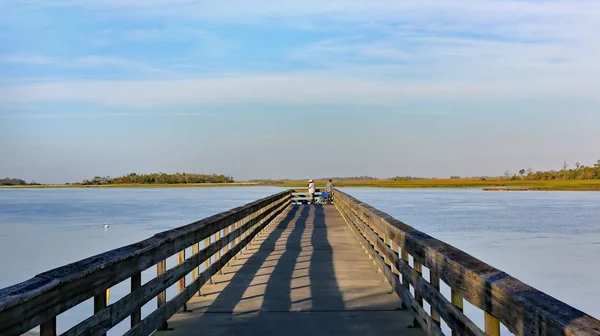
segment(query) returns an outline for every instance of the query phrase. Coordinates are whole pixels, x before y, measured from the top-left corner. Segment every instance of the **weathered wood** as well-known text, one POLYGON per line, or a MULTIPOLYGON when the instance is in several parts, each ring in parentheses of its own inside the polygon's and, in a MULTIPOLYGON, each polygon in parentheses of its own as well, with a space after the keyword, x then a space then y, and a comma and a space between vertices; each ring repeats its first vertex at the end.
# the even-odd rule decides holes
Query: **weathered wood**
MULTIPOLYGON (((141 304, 139 307, 133 308, 131 313, 130 316, 130 327, 132 328, 141 321, 141 304)), ((133 293, 137 291, 141 286, 142 279, 141 274, 142 273, 139 273, 131 277, 131 293, 133 293)))
MULTIPOLYGON (((463 298, 461 294, 455 290, 451 288, 451 303, 461 312, 465 311, 464 310, 463 304, 463 298)), ((452 332, 452 336, 459 336, 462 335, 458 332, 453 330, 452 332)))
POLYGON ((56 336, 57 334, 56 321, 56 317, 54 317, 49 320, 45 322, 40 325, 40 336, 56 336))
POLYGON ((500 321, 488 313, 484 311, 484 321, 485 331, 486 335, 491 336, 500 336, 500 321))
MULTIPOLYGON (((215 274, 244 246, 250 242, 266 225, 267 221, 249 233, 247 237, 240 241, 242 242, 226 253, 206 270, 181 293, 176 296, 166 304, 153 312, 144 319, 140 324, 128 331, 125 335, 129 336, 138 335, 148 335, 154 331, 160 325, 161 321, 166 320, 177 312, 177 310, 191 298, 209 278, 215 274)), ((285 207, 285 204, 273 212, 271 220, 281 213, 285 207)))
POLYGON ((519 335, 537 335, 541 333, 549 335, 561 335, 575 333, 586 335, 600 335, 600 323, 594 318, 525 284, 503 272, 482 262, 466 253, 413 228, 374 208, 336 189, 336 201, 344 204, 363 221, 372 227, 376 227, 396 242, 416 260, 438 275, 441 279, 475 306, 494 315, 513 333, 519 335))
MULTIPOLYGON (((413 287, 414 289, 415 297, 415 301, 421 306, 423 306, 423 298, 419 290, 415 287, 413 287)), ((413 269, 417 272, 419 277, 422 277, 422 265, 418 262, 414 260, 413 261, 413 269)), ((418 321, 414 319, 413 325, 414 327, 418 327, 418 321)))
MULTIPOLYGON (((403 248, 401 248, 401 256, 404 261, 405 261, 408 266, 409 263, 409 255, 407 251, 403 248)), ((407 276, 403 275, 402 276, 402 283, 404 287, 408 290, 410 290, 410 284, 407 276)))
MULTIPOLYGON (((219 249, 215 254, 215 262, 219 259, 221 258, 221 249, 219 249)), ((221 240, 220 239, 220 231, 217 231, 214 236, 215 241, 221 240)))
MULTIPOLYGON (((208 259, 226 244, 241 235, 242 230, 250 230, 257 224, 254 222, 249 222, 247 226, 240 228, 219 240, 214 242, 184 262, 172 268, 153 279, 137 290, 132 292, 110 306, 105 310, 98 313, 75 326, 65 333, 64 336, 81 335, 94 335, 89 331, 103 332, 118 324, 135 310, 142 306, 156 296, 162 291, 175 283, 204 261, 208 259)), ((278 203, 281 207, 285 207, 287 203, 285 200, 278 203)))
MULTIPOLYGON (((390 240, 389 243, 390 248, 398 257, 399 250, 397 245, 394 241, 390 240)), ((396 276, 400 277, 400 274, 396 267, 390 259, 390 261, 389 263, 392 268, 392 270, 396 276)))
MULTIPOLYGON (((94 298, 94 314, 96 314, 107 307, 107 295, 104 293, 103 293, 96 295, 94 298)), ((106 335, 106 333, 102 333, 99 335, 106 335)))
POLYGON ((428 335, 443 335, 441 329, 434 323, 421 306, 418 305, 410 293, 405 287, 401 285, 399 278, 395 276, 389 267, 385 263, 381 257, 375 252, 371 239, 374 239, 373 234, 368 234, 366 230, 369 230, 353 220, 350 214, 345 211, 344 207, 336 206, 362 246, 377 263, 377 266, 381 268, 384 275, 389 282, 396 293, 408 307, 423 326, 428 335))
POLYGON ((290 193, 286 191, 201 220, 175 229, 160 233, 149 239, 76 262, 41 274, 25 282, 0 290, 0 323, 8 335, 19 335, 86 300, 146 269, 185 248, 209 236, 213 233, 277 201, 291 199, 290 193))
MULTIPOLYGON (((179 279, 178 282, 178 293, 180 293, 184 290, 186 286, 186 282, 185 275, 179 279)), ((185 255, 185 250, 183 250, 178 253, 178 265, 182 265, 185 261, 186 260, 185 255)), ((187 312, 187 308, 186 304, 184 304, 181 310, 181 312, 187 312)))
MULTIPOLYGON (((204 268, 205 270, 209 268, 211 264, 211 261, 210 256, 209 259, 208 257, 204 263, 204 268)), ((210 242, 211 238, 209 235, 204 241, 203 245, 204 247, 202 248, 205 248, 210 245, 210 242)), ((212 284, 212 279, 210 279, 210 283, 212 284)), ((199 290, 198 294, 201 295, 200 291, 199 290)))
MULTIPOLYGON (((166 288, 164 288, 164 290, 157 294, 157 310, 161 307, 166 304, 166 288)), ((166 260, 162 260, 164 261, 160 261, 157 265, 157 278, 160 278, 165 272, 166 274, 166 260)), ((167 330, 168 328, 168 324, 166 319, 164 320, 163 320, 158 328, 158 330, 167 330)))
MULTIPOLYGON (((192 245, 192 255, 194 255, 198 253, 200 249, 199 247, 199 243, 195 243, 197 244, 192 245)), ((198 277, 199 273, 199 267, 197 267, 193 269, 192 274, 192 280, 194 280, 198 277)))
MULTIPOLYGON (((430 281, 429 281, 434 288, 439 292, 440 290, 440 280, 438 276, 433 272, 430 269, 429 275, 430 273, 430 281)), ((430 301, 430 313, 432 318, 436 324, 441 325, 440 315, 433 305, 432 306, 430 301)))
MULTIPOLYGON (((453 330, 457 330, 460 335, 473 335, 482 336, 485 334, 481 330, 460 311, 455 308, 436 288, 422 278, 421 274, 411 267, 408 262, 402 259, 379 239, 374 231, 357 217, 351 213, 348 217, 350 221, 356 225, 369 239, 379 245, 381 252, 394 263, 399 271, 415 287, 415 292, 419 291, 425 299, 440 312, 449 327, 453 330)), ((439 329, 439 326, 424 310, 421 304, 416 301, 405 286, 401 286, 404 293, 408 293, 407 301, 403 300, 413 313, 419 325, 423 327, 429 332, 433 325, 439 329)), ((394 276, 395 280, 391 281, 392 287, 396 283, 400 286, 399 280, 394 276)), ((381 259, 372 248, 373 258, 381 259)), ((344 210, 343 204, 340 208, 344 210)))
MULTIPOLYGON (((229 232, 229 227, 227 227, 223 229, 223 235, 225 235, 226 236, 229 232)), ((224 246, 223 253, 227 253, 229 250, 229 246, 228 244, 224 246)))
POLYGON ((461 312, 464 310, 463 298, 460 294, 460 293, 453 289, 451 289, 451 300, 452 304, 458 308, 461 312))

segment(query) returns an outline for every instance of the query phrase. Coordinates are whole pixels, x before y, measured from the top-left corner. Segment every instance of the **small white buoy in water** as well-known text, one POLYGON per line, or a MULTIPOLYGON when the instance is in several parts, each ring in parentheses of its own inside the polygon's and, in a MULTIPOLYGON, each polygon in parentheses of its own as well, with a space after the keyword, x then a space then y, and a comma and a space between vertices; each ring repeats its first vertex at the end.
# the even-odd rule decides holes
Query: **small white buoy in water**
POLYGON ((109 228, 109 226, 110 225, 106 224, 104 226, 105 229, 109 228))

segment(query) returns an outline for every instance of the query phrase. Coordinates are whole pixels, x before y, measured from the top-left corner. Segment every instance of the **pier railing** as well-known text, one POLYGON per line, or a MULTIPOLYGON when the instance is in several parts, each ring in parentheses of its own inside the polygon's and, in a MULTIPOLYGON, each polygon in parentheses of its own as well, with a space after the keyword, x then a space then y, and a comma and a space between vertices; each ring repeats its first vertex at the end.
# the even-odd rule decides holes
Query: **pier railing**
POLYGON ((187 301, 197 293, 204 284, 242 250, 264 228, 291 203, 291 191, 286 191, 175 229, 163 232, 143 241, 98 255, 40 274, 29 280, 0 291, 0 335, 19 335, 39 326, 41 336, 57 335, 56 316, 89 299, 94 298, 93 315, 65 332, 61 335, 102 335, 128 317, 132 321, 127 335, 149 335, 155 330, 167 329, 167 319, 179 311, 186 310, 187 301), (114 303, 107 302, 109 288, 129 279, 131 284, 131 292, 114 303), (157 271, 156 277, 142 285, 141 272, 155 266, 157 271), (142 319, 141 307, 152 300, 156 300, 158 308, 142 319), (166 289, 178 283, 178 294, 167 302, 166 289), (178 264, 167 270, 166 260, 177 254, 178 264), (192 272, 192 283, 186 284, 186 276, 192 272), (191 247, 192 254, 186 257, 185 250, 191 247))
POLYGON ((500 322, 514 335, 600 335, 600 321, 530 286, 454 247, 415 229, 383 212, 336 189, 334 202, 363 246, 383 272, 395 291, 415 317, 415 321, 430 335, 441 335, 440 320, 444 321, 452 331, 452 335, 500 335, 500 322), (463 299, 482 310, 484 317, 483 331, 463 313, 463 299), (451 288, 451 294, 448 299, 440 291, 440 280, 451 288), (431 308, 427 312, 423 305, 424 299, 431 308), (429 272, 428 280, 423 276, 424 270, 429 272))
MULTIPOLYGON (((310 193, 309 195, 308 189, 297 188, 291 190, 292 196, 292 203, 295 204, 308 204, 311 200, 310 193)), ((315 196, 314 194, 315 199, 320 198, 322 193, 324 190, 324 188, 316 188, 315 191, 315 196)))

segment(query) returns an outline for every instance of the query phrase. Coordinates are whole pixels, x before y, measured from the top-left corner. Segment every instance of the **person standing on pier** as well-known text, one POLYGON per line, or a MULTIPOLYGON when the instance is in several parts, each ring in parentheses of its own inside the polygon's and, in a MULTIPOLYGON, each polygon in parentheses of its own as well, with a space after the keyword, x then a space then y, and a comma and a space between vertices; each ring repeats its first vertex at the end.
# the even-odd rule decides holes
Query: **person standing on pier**
POLYGON ((325 187, 325 191, 327 194, 327 204, 332 204, 333 192, 334 185, 333 184, 331 179, 330 178, 325 187))
POLYGON ((315 185, 313 180, 311 178, 309 181, 308 187, 308 191, 310 195, 311 203, 312 204, 316 203, 315 202, 315 197, 314 199, 315 193, 315 185))

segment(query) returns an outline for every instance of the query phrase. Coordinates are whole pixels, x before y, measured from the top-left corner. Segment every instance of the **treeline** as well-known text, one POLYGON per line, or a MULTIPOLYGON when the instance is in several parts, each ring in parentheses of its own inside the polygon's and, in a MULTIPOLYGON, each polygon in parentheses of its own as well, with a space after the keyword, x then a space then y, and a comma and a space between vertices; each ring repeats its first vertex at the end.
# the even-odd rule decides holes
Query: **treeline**
POLYGON ((600 179, 600 160, 597 160, 596 164, 589 166, 583 165, 577 162, 574 167, 570 168, 568 163, 564 162, 562 170, 557 171, 553 170, 547 171, 535 171, 531 168, 525 169, 521 169, 518 173, 513 175, 511 179, 536 180, 583 180, 600 179))
POLYGON ((96 176, 90 180, 86 180, 75 184, 82 185, 107 185, 130 184, 176 184, 199 183, 230 183, 234 182, 233 177, 224 175, 208 174, 188 174, 184 173, 168 174, 164 173, 142 174, 132 173, 124 176, 113 178, 109 176, 104 177, 96 176))
POLYGON ((5 186, 11 186, 28 185, 28 184, 25 180, 14 178, 7 178, 0 179, 0 185, 5 186))
POLYGON ((18 186, 35 185, 39 185, 41 184, 34 181, 28 183, 24 180, 16 178, 11 178, 5 177, 7 178, 0 179, 0 186, 18 186))

